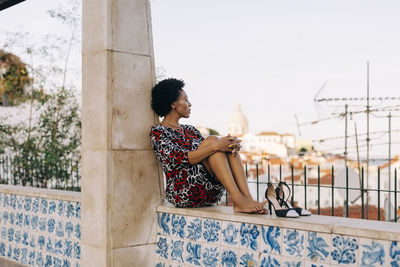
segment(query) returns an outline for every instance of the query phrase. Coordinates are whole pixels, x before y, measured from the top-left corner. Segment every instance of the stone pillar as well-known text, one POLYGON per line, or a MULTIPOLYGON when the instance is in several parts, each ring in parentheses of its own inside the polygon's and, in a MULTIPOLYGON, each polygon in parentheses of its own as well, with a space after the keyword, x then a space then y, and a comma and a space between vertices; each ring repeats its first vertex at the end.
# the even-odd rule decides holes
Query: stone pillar
POLYGON ((148 135, 150 128, 157 120, 150 106, 151 89, 155 81, 155 76, 149 0, 83 0, 83 51, 82 156, 82 267, 124 266, 154 266, 154 251, 156 218, 155 207, 160 201, 160 171, 151 148, 148 135))

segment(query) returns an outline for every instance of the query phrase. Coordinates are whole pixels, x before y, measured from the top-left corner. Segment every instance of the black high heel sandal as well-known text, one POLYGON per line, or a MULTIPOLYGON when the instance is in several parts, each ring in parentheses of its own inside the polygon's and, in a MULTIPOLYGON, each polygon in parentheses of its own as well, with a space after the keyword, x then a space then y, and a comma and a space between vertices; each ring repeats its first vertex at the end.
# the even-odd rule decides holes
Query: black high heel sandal
POLYGON ((276 217, 282 217, 295 218, 299 217, 299 215, 294 209, 286 208, 286 209, 281 206, 278 202, 276 193, 272 183, 268 182, 268 186, 266 191, 265 194, 265 198, 268 200, 270 213, 272 216, 272 206, 273 206, 275 213, 276 217))
POLYGON ((289 201, 288 201, 290 197, 291 193, 290 187, 288 186, 286 182, 282 182, 282 180, 275 189, 276 197, 281 206, 285 206, 289 209, 293 209, 301 216, 310 216, 312 213, 309 211, 303 208, 299 207, 293 208, 289 201), (285 186, 288 192, 287 195, 286 199, 285 197, 285 193, 283 187, 284 186, 285 186))

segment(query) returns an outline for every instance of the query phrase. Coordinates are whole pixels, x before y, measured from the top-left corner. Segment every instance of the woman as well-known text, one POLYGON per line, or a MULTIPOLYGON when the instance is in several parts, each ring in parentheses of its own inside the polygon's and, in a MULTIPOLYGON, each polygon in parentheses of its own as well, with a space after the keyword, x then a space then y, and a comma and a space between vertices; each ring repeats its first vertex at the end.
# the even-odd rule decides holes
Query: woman
POLYGON ((166 196, 168 201, 177 207, 201 207, 214 205, 218 202, 226 188, 232 200, 235 212, 254 213, 265 213, 264 204, 253 200, 251 196, 245 176, 242 161, 236 152, 240 150, 240 140, 230 135, 222 137, 210 136, 204 139, 200 133, 195 127, 188 125, 182 125, 178 122, 182 118, 190 118, 191 104, 186 93, 183 89, 184 81, 171 78, 158 82, 152 90, 152 109, 163 119, 161 123, 152 127, 150 135, 152 146, 166 176, 166 196))

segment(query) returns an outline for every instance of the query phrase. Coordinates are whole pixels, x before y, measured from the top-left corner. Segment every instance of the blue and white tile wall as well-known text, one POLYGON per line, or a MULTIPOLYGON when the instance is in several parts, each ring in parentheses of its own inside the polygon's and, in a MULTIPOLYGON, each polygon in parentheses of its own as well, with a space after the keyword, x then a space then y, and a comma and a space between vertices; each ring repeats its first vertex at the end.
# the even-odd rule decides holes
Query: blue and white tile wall
POLYGON ((79 202, 73 202, 9 194, 0 193, 0 257, 6 258, 31 266, 45 267, 49 266, 56 267, 80 267, 81 248, 80 244, 81 236, 81 206, 79 202))
POLYGON ((385 266, 400 267, 400 242, 360 238, 356 237, 288 229, 272 226, 225 221, 163 213, 158 213, 158 226, 156 246, 156 267, 196 266, 219 267, 249 266, 268 267, 312 267, 343 266, 385 266))

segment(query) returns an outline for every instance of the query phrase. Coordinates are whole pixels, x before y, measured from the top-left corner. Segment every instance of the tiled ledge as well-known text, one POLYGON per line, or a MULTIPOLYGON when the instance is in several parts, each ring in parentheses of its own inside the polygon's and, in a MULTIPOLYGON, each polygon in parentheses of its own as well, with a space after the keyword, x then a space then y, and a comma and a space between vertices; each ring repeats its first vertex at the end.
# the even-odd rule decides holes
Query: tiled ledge
POLYGON ((21 196, 35 197, 58 200, 74 202, 81 202, 81 192, 75 192, 60 190, 48 189, 18 186, 0 185, 0 193, 8 194, 23 195, 21 196))
POLYGON ((332 234, 357 236, 362 238, 388 240, 400 240, 400 223, 395 223, 356 219, 316 215, 308 216, 304 216, 297 218, 281 218, 269 215, 257 215, 238 213, 234 213, 232 207, 218 206, 203 208, 192 209, 176 208, 170 205, 159 205, 156 212, 198 217, 221 220, 235 222, 274 226, 278 227, 332 234))

